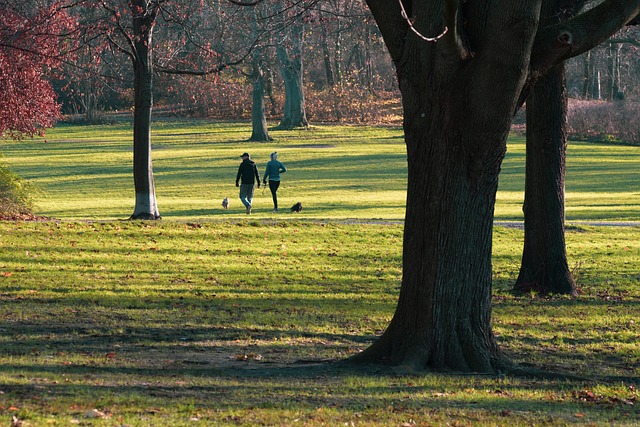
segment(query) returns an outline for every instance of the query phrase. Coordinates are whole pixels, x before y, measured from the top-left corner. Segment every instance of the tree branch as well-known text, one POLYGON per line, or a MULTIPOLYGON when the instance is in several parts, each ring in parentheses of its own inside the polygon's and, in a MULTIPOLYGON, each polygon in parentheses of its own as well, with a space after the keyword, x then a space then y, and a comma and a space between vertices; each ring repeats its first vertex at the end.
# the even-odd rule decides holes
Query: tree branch
POLYGON ((246 7, 255 6, 259 4, 264 0, 249 0, 245 1, 235 0, 226 0, 229 2, 235 5, 240 6, 248 6, 246 7))
POLYGON ((602 43, 624 26, 640 13, 640 0, 607 0, 599 5, 567 21, 541 29, 536 37, 531 59, 531 69, 533 75, 541 75, 553 66, 565 60, 583 53, 602 43))
POLYGON ((627 38, 622 39, 620 38, 613 38, 615 39, 611 39, 607 42, 610 44, 630 44, 635 46, 640 47, 640 41, 636 40, 637 39, 627 38))

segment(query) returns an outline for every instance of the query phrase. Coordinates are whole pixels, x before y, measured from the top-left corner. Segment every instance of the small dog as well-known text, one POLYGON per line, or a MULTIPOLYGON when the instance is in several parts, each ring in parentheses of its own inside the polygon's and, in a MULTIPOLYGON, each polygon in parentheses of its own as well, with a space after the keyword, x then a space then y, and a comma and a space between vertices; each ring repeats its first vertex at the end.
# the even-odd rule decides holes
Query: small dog
POLYGON ((298 202, 291 207, 291 212, 301 212, 302 210, 302 203, 300 202, 298 202))
POLYGON ((224 209, 228 209, 229 204, 229 200, 226 196, 222 201, 222 206, 224 209))

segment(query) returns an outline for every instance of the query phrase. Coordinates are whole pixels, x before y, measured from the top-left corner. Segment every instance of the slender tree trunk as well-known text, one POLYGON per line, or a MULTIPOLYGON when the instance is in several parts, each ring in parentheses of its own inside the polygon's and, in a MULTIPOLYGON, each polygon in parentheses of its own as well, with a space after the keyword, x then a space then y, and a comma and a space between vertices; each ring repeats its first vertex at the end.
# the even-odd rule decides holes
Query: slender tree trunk
POLYGON ((263 74, 260 68, 260 64, 254 62, 254 70, 251 78, 253 83, 252 100, 252 134, 248 141, 264 142, 274 140, 269 135, 265 113, 264 92, 264 85, 263 74))
MULTIPOLYGON (((264 90, 264 75, 262 67, 263 55, 263 51, 262 46, 256 46, 252 52, 253 68, 251 76, 252 86, 252 134, 248 141, 266 142, 273 139, 269 136, 265 113, 264 90)), ((253 38, 257 39, 259 31, 259 17, 257 8, 253 8, 253 38)))
POLYGON ((302 47, 303 39, 303 33, 304 27, 302 23, 296 23, 291 26, 287 40, 288 50, 284 43, 280 43, 276 49, 281 68, 285 89, 285 100, 284 113, 279 128, 285 129, 289 129, 297 127, 308 127, 308 121, 306 116, 305 101, 303 85, 302 47))
POLYGON ((323 25, 322 30, 322 40, 323 56, 327 86, 331 88, 335 85, 335 81, 332 63, 329 49, 328 44, 328 37, 327 30, 323 25))
POLYGON ((554 67, 544 76, 538 80, 527 100, 526 119, 526 167, 524 217, 525 230, 524 247, 520 272, 513 289, 518 292, 526 292, 533 291, 545 294, 555 293, 576 295, 576 285, 568 266, 566 251, 564 223, 565 167, 567 141, 566 122, 568 109, 565 79, 565 67, 563 63, 554 67))
POLYGON ((270 116, 272 117, 277 115, 277 102, 274 96, 273 91, 273 74, 272 70, 269 65, 264 71, 263 80, 264 87, 266 94, 269 99, 270 111, 270 116))
POLYGON ((582 99, 589 99, 590 92, 591 76, 591 52, 589 51, 582 56, 583 62, 583 78, 581 94, 582 94, 582 99))
POLYGON ((134 11, 134 32, 137 36, 134 41, 135 47, 135 57, 133 61, 134 71, 134 119, 133 168, 136 199, 134 212, 130 219, 159 219, 160 215, 157 206, 153 173, 151 151, 151 118, 153 99, 152 40, 153 23, 155 16, 154 12, 146 10, 146 1, 139 0, 131 3, 134 11), (134 9, 139 7, 139 11, 134 9))

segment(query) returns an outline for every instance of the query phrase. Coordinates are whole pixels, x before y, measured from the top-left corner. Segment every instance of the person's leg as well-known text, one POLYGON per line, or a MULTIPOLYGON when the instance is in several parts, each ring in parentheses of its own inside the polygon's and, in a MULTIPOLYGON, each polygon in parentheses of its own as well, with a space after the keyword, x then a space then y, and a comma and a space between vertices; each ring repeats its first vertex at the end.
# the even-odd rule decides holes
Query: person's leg
POLYGON ((249 184, 251 185, 247 185, 247 200, 250 208, 252 206, 252 202, 254 197, 254 184, 249 184))
POLYGON ((269 186, 272 196, 274 206, 274 210, 278 210, 277 191, 280 185, 280 181, 274 181, 270 180, 269 182, 269 186))
POLYGON ((250 187, 252 190, 252 185, 241 184, 240 187, 240 192, 239 196, 241 201, 243 204, 247 209, 251 207, 251 203, 249 199, 249 193, 250 187))

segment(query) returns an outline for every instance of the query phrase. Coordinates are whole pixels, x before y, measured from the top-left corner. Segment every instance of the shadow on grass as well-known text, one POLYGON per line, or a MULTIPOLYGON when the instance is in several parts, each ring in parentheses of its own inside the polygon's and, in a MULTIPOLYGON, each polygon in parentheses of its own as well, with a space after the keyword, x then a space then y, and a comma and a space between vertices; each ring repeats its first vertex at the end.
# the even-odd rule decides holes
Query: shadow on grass
POLYGON ((459 410, 463 418, 480 416, 483 411, 503 418, 507 424, 512 417, 532 418, 550 425, 566 425, 558 419, 564 419, 569 425, 579 421, 572 414, 587 412, 591 418, 618 416, 631 423, 640 416, 638 408, 620 403, 619 399, 604 399, 599 402, 582 402, 580 396, 585 384, 561 382, 524 382, 513 380, 506 384, 497 379, 489 378, 452 376, 447 374, 427 375, 438 378, 425 385, 417 385, 425 376, 398 376, 391 370, 375 366, 353 366, 340 363, 325 363, 313 365, 295 365, 272 367, 261 365, 218 369, 186 367, 174 367, 158 369, 67 366, 32 369, 22 366, 1 366, 0 371, 17 370, 37 375, 56 373, 70 379, 69 383, 52 384, 41 381, 35 384, 2 386, 6 398, 53 401, 57 399, 82 401, 87 398, 108 405, 117 405, 122 412, 130 402, 140 405, 163 405, 152 412, 168 412, 181 405, 197 406, 198 410, 225 411, 266 409, 271 410, 294 410, 298 415, 307 411, 313 413, 328 408, 353 414, 357 411, 369 412, 381 410, 400 413, 455 417, 459 410), (541 397, 533 398, 523 396, 523 388, 534 389, 541 397))

